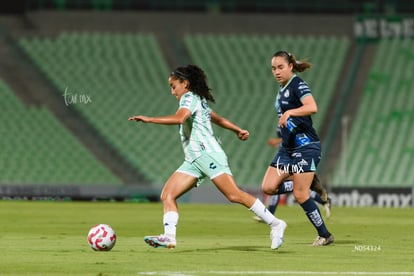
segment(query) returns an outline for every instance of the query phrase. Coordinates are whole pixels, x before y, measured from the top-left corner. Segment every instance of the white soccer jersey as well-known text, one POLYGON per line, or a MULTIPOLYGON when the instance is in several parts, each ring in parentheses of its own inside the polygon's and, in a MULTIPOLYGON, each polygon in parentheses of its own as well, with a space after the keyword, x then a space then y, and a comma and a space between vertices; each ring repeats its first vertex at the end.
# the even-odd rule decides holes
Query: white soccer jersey
POLYGON ((224 152, 214 135, 211 123, 211 110, 206 99, 202 99, 196 94, 190 91, 181 97, 179 104, 179 108, 186 108, 191 112, 191 116, 184 123, 180 125, 179 130, 186 160, 191 162, 200 156, 202 152, 224 152))

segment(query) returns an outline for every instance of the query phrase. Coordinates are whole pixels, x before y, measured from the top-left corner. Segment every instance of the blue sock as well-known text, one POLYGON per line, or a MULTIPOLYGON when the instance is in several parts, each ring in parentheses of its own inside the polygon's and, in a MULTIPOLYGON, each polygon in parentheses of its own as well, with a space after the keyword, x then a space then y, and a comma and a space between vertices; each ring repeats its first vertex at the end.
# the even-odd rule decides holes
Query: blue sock
POLYGON ((310 193, 310 197, 317 202, 322 205, 324 205, 324 203, 320 196, 315 191, 311 191, 310 193))
POLYGON ((327 229, 324 222, 322 217, 316 204, 310 197, 306 201, 301 204, 300 204, 303 209, 311 222, 317 230, 319 236, 322 237, 326 238, 330 236, 331 235, 329 231, 327 229))
POLYGON ((278 195, 272 195, 269 199, 268 210, 273 214, 275 214, 276 209, 278 205, 280 196, 278 195))
POLYGON ((288 193, 293 191, 293 182, 292 180, 289 180, 285 181, 280 185, 278 189, 277 194, 281 194, 288 193))

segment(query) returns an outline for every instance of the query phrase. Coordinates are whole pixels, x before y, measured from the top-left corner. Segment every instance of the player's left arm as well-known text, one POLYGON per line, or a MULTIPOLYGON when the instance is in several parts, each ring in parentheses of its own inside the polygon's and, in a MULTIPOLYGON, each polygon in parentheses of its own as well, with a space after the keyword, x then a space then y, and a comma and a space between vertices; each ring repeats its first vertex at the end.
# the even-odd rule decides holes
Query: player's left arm
POLYGON ((279 125, 285 127, 288 119, 291 117, 296 117, 309 116, 313 114, 317 113, 318 110, 316 102, 312 94, 305 94, 301 99, 302 106, 301 106, 297 108, 288 110, 283 113, 279 120, 279 125))
POLYGON ((133 120, 138 122, 149 123, 159 124, 170 125, 181 124, 185 122, 191 114, 190 110, 186 108, 179 108, 176 113, 171 115, 156 117, 152 117, 141 115, 133 116, 128 118, 128 120, 133 120))
POLYGON ((229 120, 223 117, 222 117, 213 111, 211 113, 211 121, 215 124, 221 127, 232 131, 237 135, 240 140, 246 140, 249 138, 249 134, 248 130, 243 129, 238 126, 229 120))

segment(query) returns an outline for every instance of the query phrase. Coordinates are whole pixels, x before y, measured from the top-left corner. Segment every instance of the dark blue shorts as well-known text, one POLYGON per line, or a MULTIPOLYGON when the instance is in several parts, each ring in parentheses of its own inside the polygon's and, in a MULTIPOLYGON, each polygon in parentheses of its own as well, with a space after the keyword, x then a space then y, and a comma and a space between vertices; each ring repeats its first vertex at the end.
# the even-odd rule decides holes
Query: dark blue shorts
POLYGON ((278 152, 271 163, 270 166, 277 168, 283 173, 293 174, 296 173, 315 172, 318 165, 320 161, 321 155, 321 146, 320 142, 312 143, 298 148, 292 149, 287 149, 280 145, 278 152))

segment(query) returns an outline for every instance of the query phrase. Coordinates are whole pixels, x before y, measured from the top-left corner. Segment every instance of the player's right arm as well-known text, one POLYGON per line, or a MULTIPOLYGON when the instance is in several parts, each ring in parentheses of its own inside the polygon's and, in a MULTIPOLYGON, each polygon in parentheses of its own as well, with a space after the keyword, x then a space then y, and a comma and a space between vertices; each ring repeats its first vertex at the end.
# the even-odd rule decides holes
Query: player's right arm
POLYGON ((131 120, 139 122, 148 123, 160 124, 169 125, 182 124, 190 117, 191 113, 189 109, 185 108, 179 108, 176 113, 171 115, 156 117, 152 117, 141 115, 133 116, 128 118, 128 120, 131 120))

